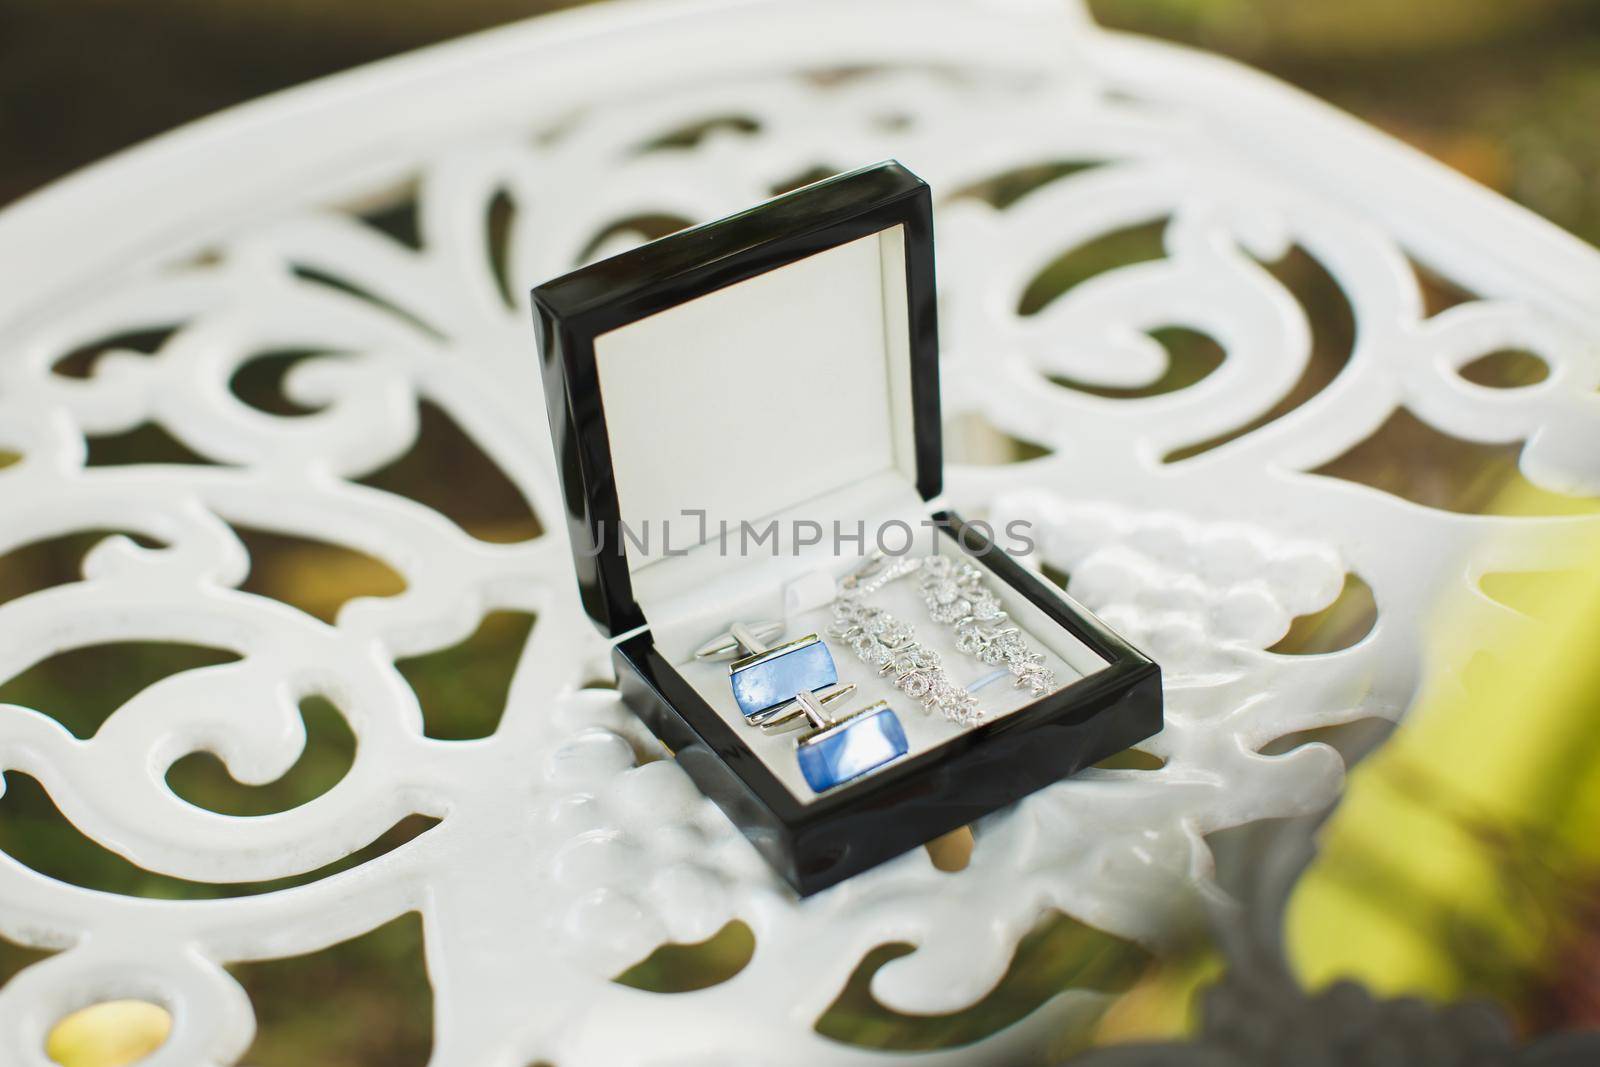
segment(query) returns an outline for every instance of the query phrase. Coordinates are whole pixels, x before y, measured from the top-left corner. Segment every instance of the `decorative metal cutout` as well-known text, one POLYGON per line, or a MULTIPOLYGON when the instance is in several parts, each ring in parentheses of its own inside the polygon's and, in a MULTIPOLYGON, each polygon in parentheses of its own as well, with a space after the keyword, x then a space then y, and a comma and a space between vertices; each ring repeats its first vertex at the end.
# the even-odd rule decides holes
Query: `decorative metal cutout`
MULTIPOLYGON (((1311 471, 1350 450, 1401 405, 1445 435, 1521 446, 1521 473, 1553 492, 1600 493, 1600 328, 1592 300, 1600 257, 1351 122, 1218 61, 1037 16, 1029 4, 820 2, 590 13, 509 30, 326 83, 171 137, 0 215, 0 450, 21 456, 0 470, 0 551, 88 529, 130 530, 95 544, 78 580, 0 604, 0 680, 64 649, 137 638, 224 647, 240 659, 176 674, 130 698, 90 740, 77 740, 39 710, 0 706, 0 767, 36 777, 79 830, 148 870, 208 882, 261 881, 311 871, 349 855, 412 814, 441 822, 383 857, 298 889, 203 903, 130 899, 65 886, 0 856, 0 934, 55 951, 0 989, 0 1061, 43 1067, 43 1036, 57 1018, 100 999, 134 997, 172 1007, 176 1029, 150 1066, 236 1063, 253 1037, 251 1004, 222 964, 315 951, 415 910, 423 915, 436 1018, 435 1067, 867 1063, 881 1055, 820 1037, 812 1026, 868 950, 889 940, 920 946, 879 971, 874 994, 903 1013, 947 1013, 979 1001, 1006 970, 1018 939, 1050 908, 1157 949, 1196 913, 1210 863, 1203 835, 1251 820, 1317 811, 1336 796, 1343 768, 1323 745, 1259 755, 1273 738, 1359 717, 1401 715, 1426 668, 1423 616, 1446 593, 1485 619, 1513 614, 1475 591, 1477 545, 1496 536, 1496 570, 1560 567, 1558 529, 1595 521, 1450 514, 1311 471), (604 651, 573 591, 525 295, 530 285, 666 225, 727 214, 808 174, 894 156, 950 192, 1009 176, 1001 193, 945 199, 939 219, 945 407, 1049 450, 1030 462, 953 468, 950 498, 965 513, 1033 520, 1042 561, 1070 574, 1070 590, 1158 659, 1167 672, 1167 729, 1147 745, 1159 769, 1088 771, 983 822, 968 867, 944 873, 919 851, 798 904, 606 688, 604 651), (504 544, 476 539, 428 506, 358 482, 411 449, 424 402, 448 413, 545 520, 541 536, 504 544), (496 610, 537 615, 497 732, 478 742, 433 741, 395 662, 462 643, 496 610), (298 809, 252 819, 192 807, 167 788, 165 769, 189 752, 214 752, 241 783, 271 782, 294 764, 305 742, 299 700, 331 699, 359 741, 339 784, 298 809), (380 560, 405 580, 403 593, 345 603, 333 624, 240 588, 250 563, 234 525, 332 543, 380 560), (1306 312, 1264 266, 1300 246, 1342 286, 1358 326, 1349 362, 1325 388, 1280 418, 1186 460, 1162 457, 1252 423, 1296 386, 1312 353, 1306 312), (740 973, 710 988, 664 996, 610 981, 664 943, 701 941, 737 918, 755 932, 756 952, 740 973), (1068 249, 1161 218, 1164 256, 1084 278, 1028 315, 1018 309, 1030 281, 1068 249), (1353 647, 1317 657, 1267 654, 1294 618, 1332 603, 1350 570, 1371 583, 1380 617, 1353 647), (85 465, 86 441, 149 423, 212 464, 85 465), (1137 396, 1169 370, 1159 329, 1203 333, 1226 357, 1189 386, 1137 396), (282 414, 241 403, 229 383, 253 358, 307 352, 284 372, 282 414), (1537 354, 1548 377, 1515 390, 1483 387, 1458 372, 1507 348, 1537 354), (1481 296, 1429 318, 1408 255, 1481 296)), ((1066 994, 979 1049, 1026 1060, 1101 996, 1066 994)), ((921 1056, 927 1063, 974 1063, 972 1047, 921 1056)))

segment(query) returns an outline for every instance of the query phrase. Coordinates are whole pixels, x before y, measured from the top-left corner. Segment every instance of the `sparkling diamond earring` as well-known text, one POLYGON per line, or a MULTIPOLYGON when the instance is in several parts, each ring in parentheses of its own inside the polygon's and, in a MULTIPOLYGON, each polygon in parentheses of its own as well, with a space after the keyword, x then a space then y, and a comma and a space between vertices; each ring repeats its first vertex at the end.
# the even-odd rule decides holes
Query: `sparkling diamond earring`
POLYGON ((958 650, 990 665, 1003 667, 1012 674, 1015 686, 1041 696, 1058 688, 1054 672, 1046 666, 1044 656, 1031 650, 1018 628, 1008 625, 1008 618, 997 596, 984 585, 982 571, 969 562, 937 556, 916 559, 905 557, 889 558, 878 552, 841 581, 841 600, 860 599, 907 575, 920 572, 923 598, 931 619, 954 628, 958 650))
POLYGON ((734 624, 727 633, 719 635, 696 652, 697 658, 714 660, 735 657, 729 668, 730 682, 735 700, 747 720, 793 701, 798 693, 811 693, 836 685, 838 680, 836 667, 830 651, 815 633, 769 648, 767 642, 781 636, 782 624, 769 623, 734 624))
POLYGON ((954 628, 958 650, 992 666, 1002 666, 1013 675, 1017 687, 1026 688, 1035 695, 1042 695, 1057 688, 1054 672, 1046 666, 1044 656, 1028 647, 1019 628, 1008 625, 1008 617, 996 595, 984 584, 982 572, 970 562, 953 560, 947 557, 933 556, 924 560, 921 569, 921 589, 926 607, 934 621, 954 628))
POLYGON ((800 693, 795 700, 812 731, 797 741, 796 757, 803 777, 814 792, 820 793, 866 774, 906 755, 909 747, 900 719, 885 701, 880 701, 838 720, 831 719, 820 701, 808 693, 800 693))

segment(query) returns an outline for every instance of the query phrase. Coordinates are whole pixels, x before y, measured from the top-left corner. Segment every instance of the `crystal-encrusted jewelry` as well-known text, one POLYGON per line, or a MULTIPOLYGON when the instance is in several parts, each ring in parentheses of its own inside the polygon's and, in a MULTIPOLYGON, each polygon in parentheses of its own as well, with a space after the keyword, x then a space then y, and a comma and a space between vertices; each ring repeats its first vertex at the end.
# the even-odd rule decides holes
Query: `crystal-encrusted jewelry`
POLYGON ((1058 688, 1054 672, 1046 666, 1044 656, 1030 649, 1018 628, 1008 625, 1008 618, 997 596, 984 584, 982 571, 971 563, 941 556, 888 558, 878 554, 842 581, 840 602, 858 601, 899 578, 920 572, 923 599, 934 621, 955 628, 957 649, 990 665, 1003 667, 1013 675, 1015 685, 1039 696, 1058 688))
POLYGON ((933 555, 921 562, 921 591, 930 615, 936 622, 953 627, 958 649, 990 665, 1006 667, 1014 677, 1016 687, 1029 689, 1034 695, 1042 695, 1056 689, 1055 674, 1045 664, 1044 656, 1030 649, 1018 628, 1008 625, 1008 618, 997 596, 984 584, 982 572, 971 563, 933 555))
POLYGON ((916 642, 913 628, 886 611, 864 601, 862 593, 857 589, 840 596, 834 603, 834 619, 828 633, 844 641, 862 661, 891 677, 898 688, 930 710, 936 710, 950 720, 962 725, 975 725, 983 720, 976 697, 951 681, 943 669, 937 652, 916 642))
POLYGON ((815 633, 769 648, 765 643, 781 634, 781 623, 759 623, 750 625, 734 624, 728 633, 720 635, 696 652, 697 659, 720 659, 740 655, 729 665, 730 682, 736 703, 747 719, 788 703, 800 692, 811 693, 838 684, 837 670, 830 651, 815 633))

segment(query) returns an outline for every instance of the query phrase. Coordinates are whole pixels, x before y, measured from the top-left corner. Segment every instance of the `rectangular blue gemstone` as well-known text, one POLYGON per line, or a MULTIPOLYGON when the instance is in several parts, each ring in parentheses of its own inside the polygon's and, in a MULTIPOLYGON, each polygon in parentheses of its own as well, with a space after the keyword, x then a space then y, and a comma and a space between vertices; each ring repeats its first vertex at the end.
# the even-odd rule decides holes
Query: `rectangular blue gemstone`
POLYGON ((909 748, 902 724, 893 710, 884 705, 876 712, 868 711, 801 743, 797 749, 797 757, 802 774, 813 790, 819 793, 864 774, 906 754, 909 748))
POLYGON ((733 694, 743 714, 747 717, 793 700, 796 694, 803 691, 814 692, 837 684, 837 671, 832 657, 825 643, 813 637, 808 641, 796 642, 794 647, 787 650, 775 649, 749 666, 733 670, 731 677, 733 694))

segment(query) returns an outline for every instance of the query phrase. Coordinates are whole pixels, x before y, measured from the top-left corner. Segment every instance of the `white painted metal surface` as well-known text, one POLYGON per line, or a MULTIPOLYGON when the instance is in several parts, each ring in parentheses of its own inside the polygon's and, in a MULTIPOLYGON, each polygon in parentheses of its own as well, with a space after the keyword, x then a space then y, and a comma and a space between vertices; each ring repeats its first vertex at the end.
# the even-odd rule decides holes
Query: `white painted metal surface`
MULTIPOLYGON (((0 990, 0 1062, 37 1067, 45 1031, 65 1012, 110 997, 138 997, 171 1006, 177 1027, 151 1067, 234 1063, 252 1040, 251 1005, 221 964, 316 951, 414 909, 423 913, 436 1015, 435 1066, 876 1063, 882 1055, 829 1042, 811 1027, 869 948, 896 939, 921 946, 879 973, 875 994, 902 1012, 948 1012, 976 1002, 1004 973, 1018 938, 1049 908, 1158 948, 1205 892, 1206 832, 1321 807, 1338 793, 1341 765, 1322 745, 1267 758, 1254 751, 1279 736, 1361 716, 1399 716, 1428 670, 1424 610, 1455 592, 1460 614, 1507 614, 1475 589, 1481 571, 1560 567, 1558 531, 1580 521, 1447 514, 1308 471, 1350 449, 1402 404, 1437 429, 1476 442, 1523 442, 1521 470, 1547 489, 1600 493, 1600 255, 1368 129, 1257 75, 1212 58, 1102 32, 1047 5, 918 0, 616 4, 519 26, 382 64, 227 113, 112 160, 0 213, 0 446, 24 457, 0 472, 0 550, 83 528, 131 528, 171 545, 150 551, 111 537, 89 555, 83 579, 0 605, 0 679, 58 651, 112 640, 157 638, 230 647, 242 660, 172 676, 131 699, 87 742, 24 707, 0 707, 0 766, 36 776, 80 830, 147 869, 201 881, 270 880, 337 861, 413 811, 443 823, 381 859, 292 891, 198 903, 129 899, 72 888, 0 858, 0 933, 59 950, 0 990), (351 482, 408 449, 420 397, 446 408, 557 528, 560 512, 524 295, 530 284, 570 268, 613 222, 643 215, 720 216, 813 167, 842 168, 898 156, 938 189, 946 406, 1053 450, 1028 464, 951 470, 954 503, 1039 522, 1045 558, 1072 573, 1072 590, 1157 656, 1168 674, 1168 729, 1148 745, 1161 770, 1086 772, 985 821, 969 868, 942 874, 917 852, 800 904, 668 760, 638 761, 656 747, 610 691, 578 688, 602 666, 603 645, 579 611, 560 533, 515 546, 480 543, 425 506, 351 482), (432 742, 393 660, 457 643, 496 607, 539 612, 498 734, 482 743, 432 742), (360 740, 355 766, 334 790, 288 813, 243 821, 193 808, 167 790, 164 769, 188 751, 216 751, 241 782, 269 782, 293 764, 305 739, 295 700, 310 692, 332 696, 360 740), (248 562, 230 522, 335 542, 382 558, 408 581, 402 596, 351 602, 333 626, 237 588, 248 562), (1343 286, 1359 326, 1355 351, 1337 381, 1285 417, 1189 461, 1164 464, 1163 453, 1249 423, 1291 389, 1309 357, 1305 311, 1256 261, 1305 247, 1343 286), (703 940, 733 917, 756 931, 756 956, 735 979, 700 992, 658 996, 608 981, 662 942, 703 940), (1059 252, 1129 224, 1164 217, 1168 257, 1087 280, 1034 316, 1016 313, 1021 290, 1059 252), (1372 584, 1380 611, 1375 632, 1347 651, 1313 658, 1267 654, 1291 618, 1332 602, 1348 570, 1372 584), (1170 324, 1211 333, 1228 358, 1198 385, 1162 396, 1114 401, 1053 384, 1050 375, 1127 386, 1158 379, 1165 359, 1144 331, 1170 324), (240 405, 226 383, 252 354, 288 347, 341 352, 297 367, 289 392, 323 412, 285 420, 240 405), (84 439, 153 420, 220 467, 86 468, 84 439), (1104 164, 1045 184, 1002 210, 953 192, 1021 166, 1064 160, 1104 164), (1543 384, 1497 391, 1463 381, 1456 368, 1500 347, 1535 350, 1552 368, 1543 384), (109 353, 83 381, 50 371, 65 352, 131 328, 181 326, 156 354, 109 353), (416 252, 362 225, 350 211, 416 191, 424 245, 416 252), (1483 296, 1428 319, 1407 254, 1483 296), (506 303, 490 260, 487 205, 502 191, 514 202, 506 303), (729 116, 747 120, 679 149, 641 147, 684 126, 729 116), (297 264, 343 280, 372 300, 294 274, 297 264)), ((1044 1059, 1050 1036, 1098 1003, 1069 993, 988 1043, 1020 1062, 1044 1059)), ((970 1047, 926 1062, 974 1062, 970 1047)), ((592 256, 632 240, 614 232, 592 256)))

